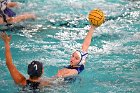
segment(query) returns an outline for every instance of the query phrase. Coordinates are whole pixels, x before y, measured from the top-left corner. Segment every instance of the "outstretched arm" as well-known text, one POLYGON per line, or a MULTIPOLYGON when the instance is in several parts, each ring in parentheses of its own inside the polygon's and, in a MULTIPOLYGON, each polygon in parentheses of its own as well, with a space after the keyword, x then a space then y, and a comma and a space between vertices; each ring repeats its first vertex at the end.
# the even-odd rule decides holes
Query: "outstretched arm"
POLYGON ((20 73, 12 62, 12 58, 10 50, 10 43, 11 37, 7 37, 9 36, 5 33, 4 32, 0 33, 0 36, 3 40, 5 44, 5 50, 6 64, 12 77, 16 84, 23 85, 27 84, 26 83, 26 78, 20 73))
POLYGON ((82 50, 83 52, 87 52, 88 48, 90 45, 92 37, 95 27, 96 26, 91 25, 91 26, 88 33, 87 34, 82 45, 82 50))
POLYGON ((10 7, 8 8, 13 7, 18 7, 18 4, 15 2, 9 2, 7 3, 7 7, 10 7))
POLYGON ((77 70, 73 69, 68 69, 64 68, 60 70, 59 70, 55 77, 62 77, 62 78, 76 75, 78 74, 77 70))

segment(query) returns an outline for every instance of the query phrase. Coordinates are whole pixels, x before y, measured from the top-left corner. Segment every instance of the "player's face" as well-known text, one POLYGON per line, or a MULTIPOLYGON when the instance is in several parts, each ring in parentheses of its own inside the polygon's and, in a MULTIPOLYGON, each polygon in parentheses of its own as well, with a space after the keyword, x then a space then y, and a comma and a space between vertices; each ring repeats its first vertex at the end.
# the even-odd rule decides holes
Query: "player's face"
POLYGON ((71 57, 70 61, 70 65, 75 66, 73 65, 77 65, 80 61, 80 58, 78 54, 75 52, 74 52, 71 57))

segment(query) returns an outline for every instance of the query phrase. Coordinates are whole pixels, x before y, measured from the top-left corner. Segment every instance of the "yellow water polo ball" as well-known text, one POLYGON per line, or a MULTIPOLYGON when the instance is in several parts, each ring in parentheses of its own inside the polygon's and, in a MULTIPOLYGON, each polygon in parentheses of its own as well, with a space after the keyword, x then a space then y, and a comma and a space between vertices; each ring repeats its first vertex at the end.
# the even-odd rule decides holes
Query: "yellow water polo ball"
POLYGON ((102 10, 98 9, 93 9, 95 10, 92 10, 89 12, 88 19, 91 24, 95 26, 99 26, 103 23, 104 23, 105 20, 105 16, 102 10))

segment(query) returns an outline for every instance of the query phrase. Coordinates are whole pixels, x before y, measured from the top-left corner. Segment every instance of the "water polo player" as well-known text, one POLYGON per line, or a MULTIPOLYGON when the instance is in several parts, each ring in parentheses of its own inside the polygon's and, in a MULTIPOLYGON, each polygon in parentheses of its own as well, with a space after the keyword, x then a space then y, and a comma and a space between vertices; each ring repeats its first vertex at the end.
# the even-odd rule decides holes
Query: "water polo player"
POLYGON ((93 32, 94 32, 95 27, 99 27, 105 20, 105 17, 103 11, 99 9, 93 9, 95 10, 91 10, 89 13, 88 17, 89 21, 91 24, 91 26, 88 33, 87 34, 82 45, 82 49, 80 50, 76 50, 72 55, 70 59, 70 65, 58 71, 58 72, 55 77, 64 77, 64 79, 68 79, 65 77, 73 76, 78 74, 82 72, 84 69, 86 58, 88 54, 87 52, 91 42, 93 32))
POLYGON ((94 28, 95 28, 92 24, 91 26, 88 33, 87 32, 87 36, 86 36, 82 45, 82 49, 80 50, 76 50, 72 55, 70 59, 70 65, 58 71, 58 72, 55 77, 63 77, 63 78, 76 75, 82 72, 84 69, 86 58, 88 54, 87 52, 88 48, 90 45, 92 37, 93 31, 94 33, 94 28))
POLYGON ((11 10, 10 8, 14 7, 18 7, 18 4, 15 2, 11 2, 11 0, 0 0, 0 24, 4 24, 8 25, 14 23, 15 23, 29 19, 35 19, 35 15, 30 13, 25 13, 21 15, 16 16, 16 13, 11 10))
POLYGON ((52 83, 43 78, 43 79, 41 78, 43 73, 43 64, 41 62, 37 61, 32 61, 28 66, 28 70, 27 72, 29 76, 29 78, 27 79, 21 74, 15 66, 12 61, 12 58, 10 50, 10 44, 11 36, 8 36, 5 32, 1 32, 0 35, 0 39, 1 37, 4 42, 5 46, 5 52, 6 64, 13 79, 16 84, 26 87, 30 87, 29 88, 34 90, 37 89, 38 89, 43 86, 49 86, 51 83, 52 85, 52 83))

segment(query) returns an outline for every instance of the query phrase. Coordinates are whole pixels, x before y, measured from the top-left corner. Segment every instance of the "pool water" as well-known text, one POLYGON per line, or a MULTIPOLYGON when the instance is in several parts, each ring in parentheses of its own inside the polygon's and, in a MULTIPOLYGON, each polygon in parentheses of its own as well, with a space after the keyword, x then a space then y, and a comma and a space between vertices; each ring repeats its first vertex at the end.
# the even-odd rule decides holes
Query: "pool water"
MULTIPOLYGON (((19 9, 14 9, 18 15, 24 12, 31 12, 37 15, 37 20, 30 20, 14 24, 15 26, 11 32, 10 29, 5 29, 9 35, 12 34, 11 46, 11 50, 13 58, 13 62, 22 74, 28 78, 27 71, 27 66, 31 61, 36 60, 41 61, 44 65, 44 77, 51 77, 55 75, 58 70, 69 64, 70 57, 75 49, 80 49, 84 38, 87 32, 87 29, 89 25, 88 21, 86 19, 89 11, 95 8, 100 8, 105 12, 106 16, 106 21, 101 27, 97 28, 93 36, 92 42, 89 48, 89 54, 86 65, 85 70, 78 76, 78 80, 73 83, 61 85, 49 88, 45 88, 41 93, 140 93, 140 0, 13 0, 15 1, 19 1, 21 6, 19 9)), ((4 44, 2 40, 0 40, 0 93, 15 93, 20 92, 20 88, 15 85, 10 75, 5 63, 4 48, 4 44)), ((1 25, 1 30, 5 26, 1 25)))

